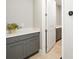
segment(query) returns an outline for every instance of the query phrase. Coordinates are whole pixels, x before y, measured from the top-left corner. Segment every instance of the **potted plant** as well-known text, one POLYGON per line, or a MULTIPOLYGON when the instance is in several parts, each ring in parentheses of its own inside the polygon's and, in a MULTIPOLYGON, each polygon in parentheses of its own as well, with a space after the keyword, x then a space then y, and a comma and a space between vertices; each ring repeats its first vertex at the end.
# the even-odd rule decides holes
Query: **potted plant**
POLYGON ((10 23, 12 24, 7 24, 7 30, 10 32, 8 33, 13 33, 20 27, 15 23, 10 23))

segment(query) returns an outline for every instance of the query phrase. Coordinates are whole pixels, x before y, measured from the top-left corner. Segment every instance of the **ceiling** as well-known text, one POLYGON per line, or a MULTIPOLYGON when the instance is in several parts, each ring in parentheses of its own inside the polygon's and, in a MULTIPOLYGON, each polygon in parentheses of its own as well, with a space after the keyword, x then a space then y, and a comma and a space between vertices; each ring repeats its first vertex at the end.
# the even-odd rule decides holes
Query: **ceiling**
POLYGON ((60 6, 61 6, 61 0, 56 0, 56 4, 60 6))

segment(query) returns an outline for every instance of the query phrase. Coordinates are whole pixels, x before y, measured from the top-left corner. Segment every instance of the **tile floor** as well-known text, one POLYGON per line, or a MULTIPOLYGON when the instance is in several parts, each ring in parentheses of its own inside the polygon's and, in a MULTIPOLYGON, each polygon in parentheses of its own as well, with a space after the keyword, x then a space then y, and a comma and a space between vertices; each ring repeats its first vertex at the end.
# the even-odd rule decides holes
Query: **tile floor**
POLYGON ((55 44, 54 48, 52 48, 52 50, 48 53, 44 55, 42 55, 39 53, 29 58, 30 59, 60 59, 61 55, 61 40, 59 41, 55 44))

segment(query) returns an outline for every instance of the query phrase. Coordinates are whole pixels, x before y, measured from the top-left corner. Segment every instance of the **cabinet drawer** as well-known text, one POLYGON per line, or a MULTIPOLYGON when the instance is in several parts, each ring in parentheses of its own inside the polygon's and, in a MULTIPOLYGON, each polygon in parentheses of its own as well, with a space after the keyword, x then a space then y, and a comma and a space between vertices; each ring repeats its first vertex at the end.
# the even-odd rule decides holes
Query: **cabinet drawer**
POLYGON ((33 36, 40 36, 40 32, 36 33, 33 33, 33 36))
POLYGON ((25 34, 27 35, 22 35, 14 37, 9 38, 8 37, 6 41, 7 43, 8 44, 18 41, 25 39, 27 39, 33 37, 33 34, 25 34))

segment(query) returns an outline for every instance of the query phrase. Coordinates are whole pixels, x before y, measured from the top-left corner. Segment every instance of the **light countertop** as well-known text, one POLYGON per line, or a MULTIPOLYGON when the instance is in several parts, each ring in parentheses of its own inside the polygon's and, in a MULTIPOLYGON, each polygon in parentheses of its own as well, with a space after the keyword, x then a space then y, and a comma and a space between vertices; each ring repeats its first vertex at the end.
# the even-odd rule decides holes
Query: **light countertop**
POLYGON ((62 26, 58 25, 57 24, 56 28, 62 28, 62 26))
POLYGON ((19 29, 14 33, 10 34, 6 34, 6 38, 8 38, 21 35, 33 33, 38 32, 40 32, 40 29, 38 28, 21 28, 23 29, 19 29))

